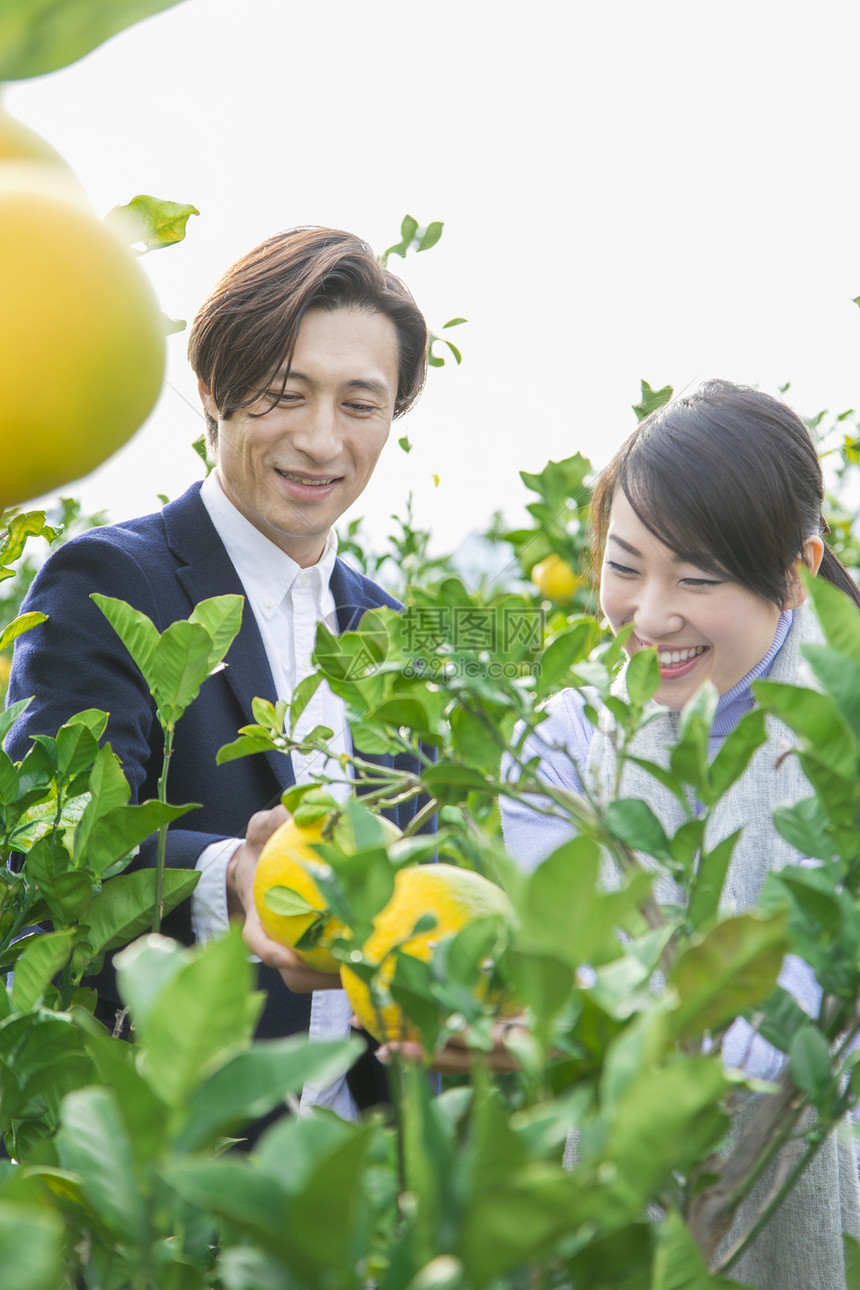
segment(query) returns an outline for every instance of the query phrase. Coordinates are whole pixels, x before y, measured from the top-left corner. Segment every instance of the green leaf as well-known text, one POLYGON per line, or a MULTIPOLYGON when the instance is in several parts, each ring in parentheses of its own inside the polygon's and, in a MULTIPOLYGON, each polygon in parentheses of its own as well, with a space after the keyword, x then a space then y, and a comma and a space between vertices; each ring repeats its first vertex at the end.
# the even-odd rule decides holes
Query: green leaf
POLYGON ((161 935, 151 934, 140 938, 114 958, 121 998, 128 1007, 137 1026, 144 1026, 151 1010, 161 992, 191 959, 192 951, 161 935))
POLYGON ((418 245, 417 250, 419 252, 429 249, 438 243, 442 235, 444 227, 444 223, 439 221, 433 221, 428 225, 423 234, 418 245))
POLYGON ((702 853, 692 886, 693 893, 690 903, 689 917, 690 925, 694 928, 699 928, 717 914, 733 852, 742 831, 739 829, 720 842, 712 850, 702 853))
POLYGON ((667 385, 659 390, 653 390, 645 379, 640 381, 641 393, 640 403, 632 407, 639 423, 655 410, 669 402, 673 394, 673 388, 667 385))
MULTIPOLYGON (((107 871, 113 864, 129 854, 161 826, 172 822, 195 808, 196 804, 174 806, 154 800, 136 805, 120 806, 95 819, 89 826, 85 852, 87 865, 91 870, 100 875, 107 871)), ((76 838, 76 855, 83 853, 76 838)))
POLYGON ((16 961, 11 994, 12 1004, 16 1011, 23 1012, 33 1009, 37 1005, 54 975, 64 966, 70 956, 74 934, 74 930, 62 930, 36 936, 16 961))
POLYGON ((667 1186, 675 1171, 683 1171, 717 1146, 726 1132, 729 1120, 722 1106, 728 1087, 719 1056, 676 1058, 663 1068, 644 1067, 630 1083, 614 1107, 608 1130, 607 1160, 616 1162, 618 1172, 610 1185, 628 1205, 637 1206, 653 1198, 660 1188, 667 1186))
POLYGON ((152 664, 159 637, 156 627, 146 615, 130 606, 124 601, 104 596, 99 593, 92 593, 90 597, 101 610, 128 650, 151 690, 152 686, 152 664))
POLYGON ((617 908, 613 902, 598 894, 597 885, 601 862, 600 848, 592 839, 577 837, 566 843, 546 858, 531 876, 526 889, 521 911, 522 927, 517 946, 523 950, 556 957, 574 967, 583 963, 600 962, 617 952, 617 908))
POLYGON ((463 324, 469 321, 465 318, 461 317, 455 317, 443 324, 443 329, 463 324))
POLYGON ((712 790, 714 799, 721 797, 734 782, 743 774, 756 750, 767 741, 764 713, 759 709, 755 709, 743 717, 736 727, 725 739, 710 765, 712 790))
POLYGON ((796 1084, 816 1102, 827 1096, 833 1081, 830 1048, 823 1035, 811 1022, 796 1032, 790 1043, 789 1050, 790 1073, 796 1084))
POLYGON ((291 733, 295 731, 296 724, 313 696, 323 681, 322 672, 315 671, 301 680, 293 692, 289 707, 291 733))
POLYGON ((411 215, 406 215, 403 219, 401 225, 401 241, 388 248, 380 258, 384 266, 390 255, 395 254, 404 258, 419 228, 418 222, 411 215))
POLYGON ((363 1040, 356 1038, 340 1041, 311 1041, 305 1036, 292 1036, 286 1039, 256 1042, 251 1048, 235 1056, 192 1092, 188 1102, 186 1121, 176 1144, 177 1151, 196 1151, 212 1145, 217 1137, 269 1112, 290 1094, 298 1094, 306 1082, 328 1084, 343 1075, 365 1050, 363 1040))
POLYGON ((648 1290, 737 1290, 737 1283, 709 1273, 701 1252, 680 1215, 672 1209, 660 1225, 653 1262, 652 1277, 648 1290))
POLYGON ((107 1088, 91 1087, 73 1091, 64 1101, 61 1127, 57 1136, 57 1152, 61 1167, 79 1174, 81 1191, 91 1210, 116 1239, 143 1247, 148 1237, 144 1204, 134 1171, 132 1151, 114 1093, 107 1088))
POLYGON ((42 75, 66 66, 78 60, 112 36, 138 21, 173 6, 179 0, 115 0, 94 4, 92 0, 4 0, 0 16, 0 81, 13 81, 42 75))
POLYGON ((662 825, 649 805, 641 799, 619 799, 608 802, 605 812, 606 823, 612 834, 631 849, 641 851, 658 859, 665 860, 671 859, 670 843, 662 825))
POLYGON ((142 243, 147 252, 173 245, 183 240, 186 234, 186 225, 189 217, 200 213, 194 205, 178 203, 139 193, 125 205, 114 207, 105 218, 122 235, 126 236, 130 244, 142 243))
POLYGON ((65 1263, 64 1255, 65 1233, 62 1217, 43 1206, 18 1204, 3 1200, 0 1204, 0 1266, 3 1270, 3 1290, 55 1290, 63 1284, 65 1263))
POLYGON ((826 748, 826 764, 837 774, 855 779, 858 771, 858 749, 835 700, 829 695, 810 689, 772 681, 758 681, 753 683, 754 694, 764 709, 779 717, 794 731, 800 735, 813 753, 826 748))
POLYGON ((843 1233, 843 1240, 846 1275, 846 1290, 860 1290, 860 1242, 847 1233, 843 1233))
POLYGON ((809 1023, 809 1016, 790 994, 781 987, 777 988, 765 1004, 763 1010, 763 1019, 759 1027, 759 1032, 762 1038, 787 1054, 792 1040, 797 1031, 809 1023))
POLYGON ((26 698, 18 701, 11 705, 4 711, 0 713, 0 744, 4 741, 9 731, 17 720, 32 702, 32 698, 26 698))
POLYGON ((677 989, 680 1003, 668 1019, 674 1035, 697 1038, 707 1031, 717 1030, 754 1005, 763 1003, 773 992, 788 944, 786 917, 778 915, 765 919, 751 912, 719 923, 699 942, 688 945, 676 963, 666 984, 677 989))
POLYGON ((634 704, 641 707, 654 697, 660 684, 659 664, 656 649, 640 649, 635 652, 629 662, 625 678, 629 697, 634 704))
POLYGON ((151 1003, 143 1019, 133 1015, 147 1052, 147 1073, 155 1088, 168 1104, 179 1109, 192 1091, 207 1075, 209 1065, 232 1048, 246 1043, 250 1038, 261 1000, 250 996, 251 968, 240 930, 234 929, 222 939, 210 942, 172 975, 151 1003))
POLYGON ((191 613, 188 621, 202 625, 210 636, 212 643, 208 661, 210 672, 221 662, 231 646, 241 627, 244 602, 244 597, 239 595, 225 594, 199 602, 191 613))
POLYGON ((827 815, 818 796, 803 799, 791 806, 775 809, 773 816, 774 824, 778 832, 803 856, 829 861, 833 858, 834 844, 828 829, 827 815))
POLYGON ((264 895, 264 904, 272 913, 282 916, 300 916, 310 913, 321 914, 328 911, 324 909, 318 909, 297 892, 285 886, 275 886, 269 888, 264 895))
MULTIPOLYGON (((123 874, 109 880, 92 901, 82 917, 85 934, 92 958, 105 951, 121 947, 144 933, 151 924, 155 900, 155 874, 153 870, 139 870, 129 874, 123 874)), ((168 912, 190 896, 199 879, 198 871, 165 869, 164 874, 164 911, 168 912)))
MULTIPOLYGON (((816 578, 801 569, 801 576, 805 585, 828 644, 832 649, 847 656, 856 664, 860 664, 860 624, 855 603, 845 593, 823 578, 816 578)), ((805 656, 808 647, 804 646, 803 651, 805 656)))
POLYGON ((211 636, 201 624, 182 620, 178 620, 165 629, 157 643, 152 660, 152 681, 150 688, 157 704, 160 718, 165 725, 171 725, 178 721, 185 710, 198 695, 200 687, 210 672, 209 659, 212 648, 211 636))
POLYGON ((33 611, 18 616, 0 632, 0 651, 4 650, 21 635, 34 627, 47 620, 47 614, 33 611))
POLYGON ((403 452, 408 454, 412 449, 412 445, 408 437, 409 436, 402 436, 398 441, 398 445, 402 450, 403 452))

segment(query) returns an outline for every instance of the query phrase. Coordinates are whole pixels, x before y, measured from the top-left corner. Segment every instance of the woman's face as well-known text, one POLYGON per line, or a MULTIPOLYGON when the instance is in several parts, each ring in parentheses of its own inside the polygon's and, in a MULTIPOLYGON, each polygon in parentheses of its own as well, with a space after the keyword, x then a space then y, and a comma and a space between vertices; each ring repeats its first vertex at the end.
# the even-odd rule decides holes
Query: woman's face
POLYGON ((643 647, 657 648, 661 680, 655 699, 675 712, 681 709, 706 679, 712 681, 721 695, 727 692, 757 664, 773 644, 780 608, 739 584, 685 562, 643 525, 620 488, 613 499, 601 576, 601 605, 614 634, 629 623, 634 627, 625 648, 630 655, 643 647))

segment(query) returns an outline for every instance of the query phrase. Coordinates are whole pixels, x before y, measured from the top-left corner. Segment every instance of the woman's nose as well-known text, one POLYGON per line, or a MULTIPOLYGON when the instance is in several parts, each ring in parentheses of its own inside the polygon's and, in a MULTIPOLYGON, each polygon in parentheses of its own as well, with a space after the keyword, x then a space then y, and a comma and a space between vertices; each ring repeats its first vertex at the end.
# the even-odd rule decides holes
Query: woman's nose
POLYGON ((654 586, 642 588, 633 612, 632 619, 634 629, 638 637, 643 640, 656 643, 678 632, 683 627, 683 617, 671 597, 664 589, 654 586))

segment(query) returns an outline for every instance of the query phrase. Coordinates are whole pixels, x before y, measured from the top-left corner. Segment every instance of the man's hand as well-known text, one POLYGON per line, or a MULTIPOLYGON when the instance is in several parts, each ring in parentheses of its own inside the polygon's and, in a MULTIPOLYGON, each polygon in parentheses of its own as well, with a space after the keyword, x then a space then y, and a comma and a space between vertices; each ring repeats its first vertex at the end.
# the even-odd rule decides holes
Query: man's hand
POLYGON ((281 804, 272 809, 260 812, 250 818, 244 842, 234 853, 228 864, 226 880, 228 913, 231 918, 241 918, 243 922, 243 937, 250 950, 266 965, 279 970, 288 989, 295 993, 304 993, 319 989, 335 989, 341 986, 340 975, 319 972, 304 965, 292 950, 273 941, 264 930, 257 913, 253 896, 253 884, 258 859, 265 844, 274 832, 291 817, 281 804))

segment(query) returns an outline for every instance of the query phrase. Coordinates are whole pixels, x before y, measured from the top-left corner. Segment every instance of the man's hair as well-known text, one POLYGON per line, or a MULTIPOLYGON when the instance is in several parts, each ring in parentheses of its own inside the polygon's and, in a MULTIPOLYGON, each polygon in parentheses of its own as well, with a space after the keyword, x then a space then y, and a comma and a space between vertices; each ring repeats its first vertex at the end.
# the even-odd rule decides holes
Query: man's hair
MULTIPOLYGON (((411 407, 423 386, 427 367, 427 326, 407 287, 382 265, 366 242, 347 232, 319 227, 300 227, 274 235, 245 255, 226 271, 196 315, 189 334, 188 355, 193 371, 206 385, 222 419, 227 420, 235 410, 252 405, 280 371, 285 384, 303 318, 309 309, 356 308, 385 315, 396 326, 399 345, 399 380, 393 416, 399 417, 411 407)), ((217 438, 217 424, 207 412, 207 432, 211 443, 217 438)))

